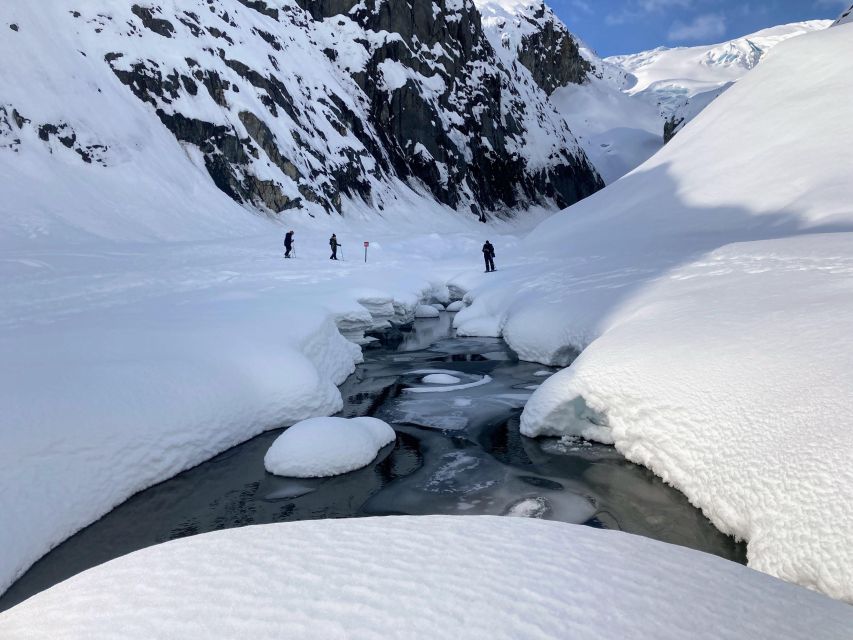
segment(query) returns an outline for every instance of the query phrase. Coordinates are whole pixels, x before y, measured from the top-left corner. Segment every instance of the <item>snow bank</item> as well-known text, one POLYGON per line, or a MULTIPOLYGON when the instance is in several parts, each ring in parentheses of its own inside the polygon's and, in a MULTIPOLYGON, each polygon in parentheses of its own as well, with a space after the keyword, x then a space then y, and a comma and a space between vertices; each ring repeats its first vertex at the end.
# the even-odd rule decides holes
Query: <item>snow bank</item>
POLYGON ((731 245, 671 274, 668 280, 650 288, 625 315, 630 319, 613 327, 583 353, 572 367, 548 379, 530 401, 522 417, 522 432, 529 436, 573 434, 613 443, 630 459, 646 466, 690 497, 721 530, 749 541, 749 562, 752 567, 841 598, 853 598, 853 535, 851 531, 853 496, 853 384, 850 377, 853 351, 848 345, 853 306, 853 233, 731 245))
POLYGON ((266 469, 271 473, 282 476, 304 478, 325 477, 343 474, 363 467, 371 462, 382 448, 395 440, 396 434, 388 424, 378 419, 367 417, 348 419, 329 417, 319 417, 302 421, 292 426, 276 439, 266 454, 264 461, 266 469))
POLYGON ((324 217, 310 222, 289 221, 297 233, 297 259, 282 260, 280 227, 266 223, 272 233, 217 242, 145 243, 93 243, 44 247, 44 239, 3 252, 0 262, 0 407, 0 509, 9 525, 0 528, 0 592, 42 555, 137 492, 166 479, 262 432, 313 417, 333 414, 342 406, 339 385, 361 360, 360 348, 343 338, 335 322, 356 342, 363 342, 363 331, 411 320, 412 311, 424 295, 441 295, 434 284, 463 269, 480 272, 481 223, 457 219, 439 206, 427 210, 402 200, 398 211, 387 212, 394 225, 365 210, 349 210, 347 219, 324 217), (374 239, 385 248, 372 254, 370 263, 328 261, 330 228, 350 247, 374 239), (432 229, 441 229, 441 244, 417 233, 423 215, 430 215, 432 229))
POLYGON ((76 576, 0 615, 0 634, 7 640, 61 637, 76 640, 120 637, 131 640, 155 637, 296 638, 456 637, 479 638, 620 638, 702 639, 781 638, 823 640, 847 638, 853 621, 853 610, 840 603, 710 555, 621 533, 522 518, 429 516, 310 521, 240 528, 181 539, 124 556, 76 576))
POLYGON ((762 63, 717 100, 650 161, 604 191, 538 226, 515 255, 506 255, 501 280, 466 284, 474 304, 457 314, 455 324, 461 334, 503 335, 522 358, 566 366, 583 350, 570 369, 546 381, 530 400, 522 420, 527 434, 577 434, 615 444, 629 459, 648 465, 664 479, 678 487, 724 531, 747 540, 750 566, 853 602, 853 407, 853 345, 849 340, 853 293, 853 186, 853 138, 848 105, 853 104, 848 62, 853 54, 853 26, 843 25, 782 42, 762 63))

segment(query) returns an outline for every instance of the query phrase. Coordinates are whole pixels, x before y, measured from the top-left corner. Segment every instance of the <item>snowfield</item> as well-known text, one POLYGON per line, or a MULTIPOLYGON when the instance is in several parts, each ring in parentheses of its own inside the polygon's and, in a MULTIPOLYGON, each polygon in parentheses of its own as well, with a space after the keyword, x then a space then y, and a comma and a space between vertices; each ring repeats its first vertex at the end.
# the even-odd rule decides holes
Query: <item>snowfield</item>
MULTIPOLYGON (((297 259, 282 260, 282 227, 263 221, 268 234, 200 243, 91 243, 4 251, 0 264, 0 351, 4 356, 0 374, 0 442, 0 509, 10 526, 0 528, 0 591, 5 589, 39 557, 137 492, 173 476, 265 431, 338 411, 343 404, 338 387, 360 361, 364 332, 411 320, 419 303, 450 298, 444 282, 463 269, 481 276, 480 223, 460 221, 444 209, 419 201, 410 204, 414 215, 429 215, 442 234, 420 235, 402 213, 395 218, 397 234, 389 235, 382 220, 372 225, 359 219, 365 212, 353 211, 351 220, 295 221, 297 259), (373 239, 367 265, 360 254, 339 262, 329 261, 327 240, 333 228, 347 249, 373 239)), ((503 247, 517 241, 489 227, 494 242, 503 247)))
POLYGON ((544 638, 778 639, 844 640, 853 625, 853 608, 716 557, 630 535, 526 518, 428 516, 312 521, 241 528, 195 536, 145 549, 84 572, 0 615, 0 634, 5 640, 61 638, 72 640, 175 638, 409 638, 448 637, 511 639, 544 638))
POLYGON ((396 433, 386 422, 370 417, 348 419, 329 417, 318 417, 302 421, 292 426, 276 439, 265 456, 265 468, 271 473, 282 476, 304 478, 326 477, 343 474, 363 467, 375 459, 381 449, 396 439, 396 433))
POLYGON ((853 131, 848 107, 853 101, 848 62, 853 54, 853 26, 843 25, 781 43, 765 61, 716 101, 649 162, 597 195, 542 223, 502 265, 502 280, 470 285, 470 305, 454 319, 461 334, 503 335, 522 358, 563 366, 584 351, 569 369, 546 381, 529 402, 522 417, 526 434, 577 434, 612 443, 630 459, 647 465, 686 495, 723 530, 748 541, 749 566, 853 602, 853 427, 853 345, 849 339, 853 309, 853 131))

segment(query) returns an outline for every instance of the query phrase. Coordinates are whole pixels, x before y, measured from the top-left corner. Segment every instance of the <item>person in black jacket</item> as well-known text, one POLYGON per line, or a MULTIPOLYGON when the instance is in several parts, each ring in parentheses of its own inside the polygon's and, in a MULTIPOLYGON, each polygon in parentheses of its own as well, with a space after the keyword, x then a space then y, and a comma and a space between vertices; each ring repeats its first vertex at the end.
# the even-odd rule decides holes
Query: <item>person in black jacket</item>
POLYGON ((329 243, 332 253, 330 257, 331 260, 337 260, 337 250, 340 245, 337 240, 336 235, 333 233, 329 241, 329 243))
POLYGON ((486 268, 486 273, 496 271, 494 262, 495 252, 494 246, 487 240, 483 246, 482 250, 484 257, 486 268))
POLYGON ((293 247, 293 243, 294 231, 290 230, 286 235, 284 241, 284 246, 286 250, 284 258, 291 258, 291 252, 293 247))

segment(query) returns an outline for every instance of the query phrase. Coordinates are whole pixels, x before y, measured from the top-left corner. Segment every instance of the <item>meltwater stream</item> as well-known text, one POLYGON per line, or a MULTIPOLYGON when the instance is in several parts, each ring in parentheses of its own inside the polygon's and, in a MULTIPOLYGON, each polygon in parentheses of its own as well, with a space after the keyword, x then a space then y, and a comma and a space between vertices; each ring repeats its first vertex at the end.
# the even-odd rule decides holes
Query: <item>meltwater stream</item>
POLYGON ((392 424, 399 435, 368 467, 342 476, 312 480, 279 478, 265 472, 262 458, 281 430, 270 431, 133 497, 38 561, 0 600, 1 611, 81 571, 134 550, 184 536, 244 525, 310 519, 399 514, 484 514, 544 518, 630 532, 712 553, 739 562, 745 562, 745 546, 720 533, 686 498, 643 468, 626 461, 613 447, 555 439, 532 440, 519 435, 519 413, 537 385, 553 372, 539 365, 519 361, 502 340, 453 337, 449 313, 436 320, 418 320, 412 329, 384 335, 376 347, 366 350, 364 364, 343 384, 344 418, 371 414, 392 424), (449 375, 459 380, 450 385, 424 384, 421 379, 432 374, 449 375))

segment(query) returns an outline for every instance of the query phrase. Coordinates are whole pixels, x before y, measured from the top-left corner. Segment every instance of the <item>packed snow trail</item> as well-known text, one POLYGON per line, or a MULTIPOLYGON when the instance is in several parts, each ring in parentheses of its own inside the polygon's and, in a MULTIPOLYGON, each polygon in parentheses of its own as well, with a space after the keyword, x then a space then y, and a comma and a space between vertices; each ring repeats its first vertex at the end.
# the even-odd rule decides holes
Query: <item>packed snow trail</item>
POLYGON ((544 222, 524 240, 501 281, 469 281, 465 275, 455 279, 474 303, 459 313, 455 322, 462 335, 501 335, 522 358, 564 366, 585 351, 569 370, 548 381, 533 396, 522 419, 525 434, 580 434, 614 444, 630 459, 646 465, 682 491, 724 531, 747 540, 750 566, 853 602, 853 344, 849 339, 853 309, 853 122, 848 111, 853 99, 849 60, 853 59, 853 25, 842 25, 780 43, 760 65, 717 100, 650 161, 604 191, 544 222))
POLYGON ((564 638, 759 639, 846 640, 853 625, 853 608, 719 558, 622 533, 522 518, 429 516, 310 521, 239 528, 182 539, 133 553, 80 574, 0 615, 0 633, 6 640, 41 639, 94 640, 119 636, 127 640, 156 637, 291 638, 461 637, 507 639, 530 638, 564 638))

